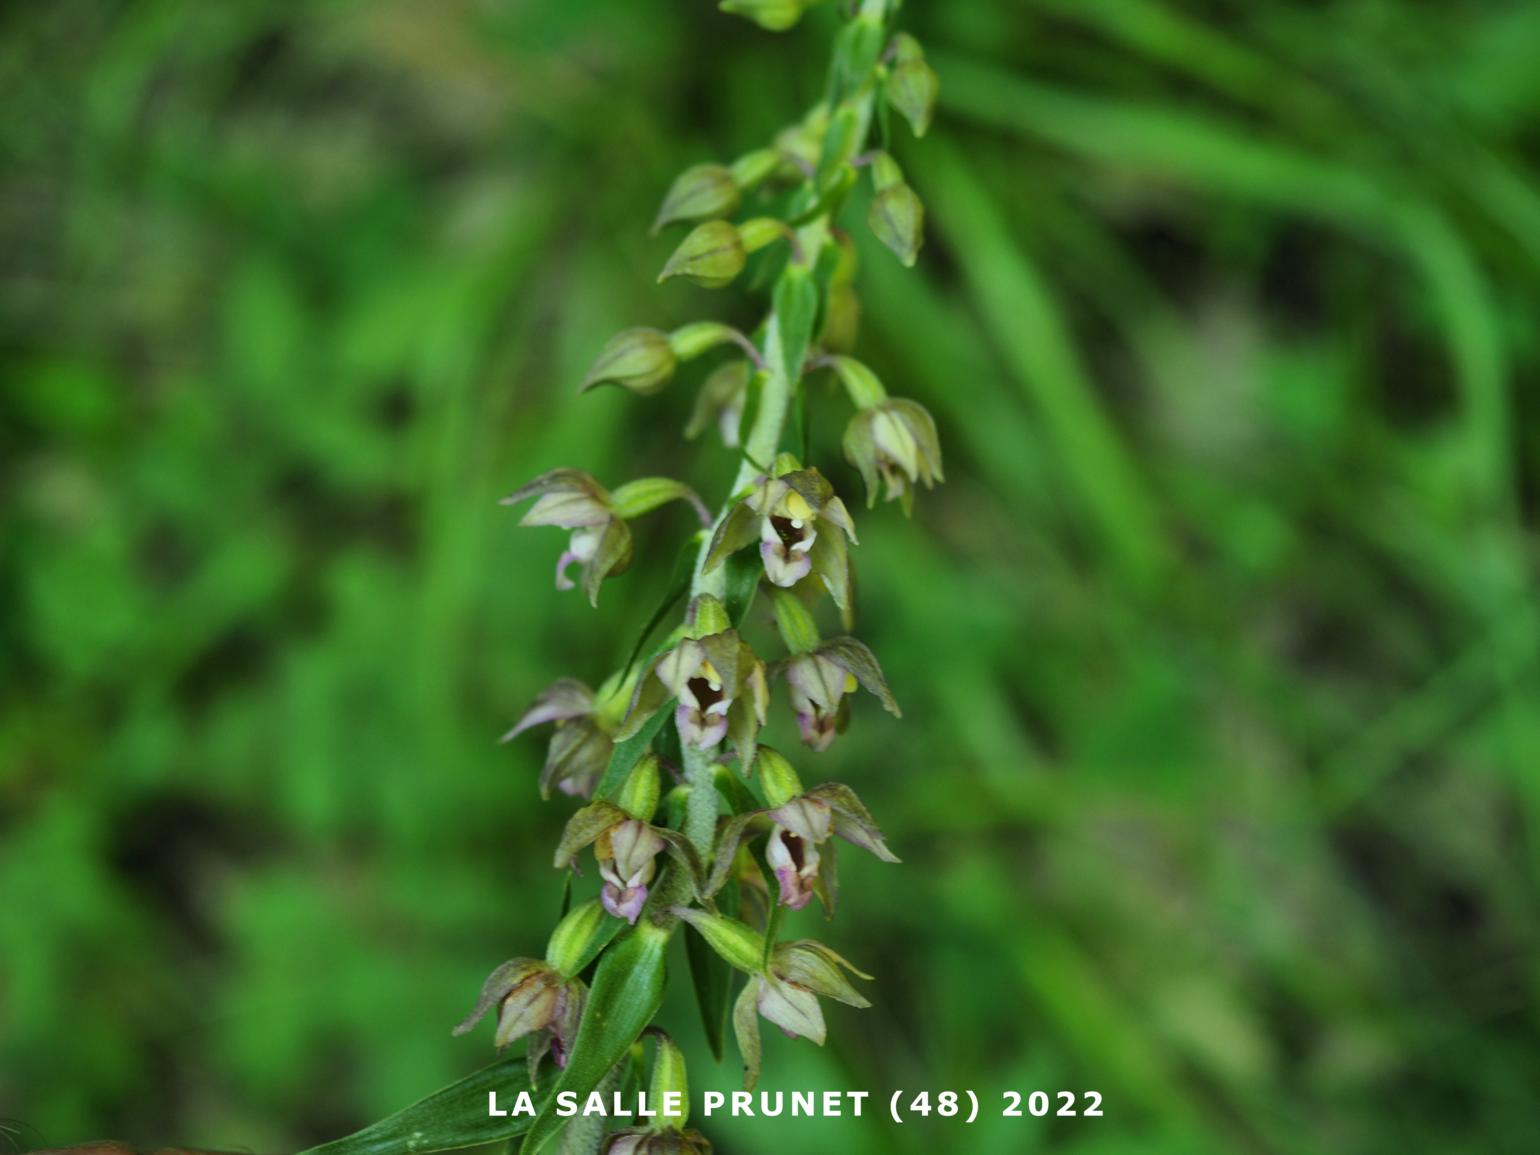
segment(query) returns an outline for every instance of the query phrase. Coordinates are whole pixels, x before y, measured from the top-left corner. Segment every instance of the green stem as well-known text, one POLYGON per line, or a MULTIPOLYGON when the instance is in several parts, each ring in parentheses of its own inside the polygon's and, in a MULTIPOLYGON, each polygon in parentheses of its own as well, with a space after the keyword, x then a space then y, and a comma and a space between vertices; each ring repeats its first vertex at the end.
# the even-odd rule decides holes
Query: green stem
MULTIPOLYGON (((761 468, 768 466, 778 453, 802 367, 785 365, 780 336, 780 319, 772 308, 766 327, 763 352, 766 370, 755 417, 743 448, 743 459, 729 495, 716 519, 718 525, 733 505, 735 496, 754 480, 761 468)), ((685 778, 689 787, 683 831, 705 861, 709 862, 715 840, 718 802, 711 771, 712 757, 682 742, 685 778)), ((796 249, 804 261, 814 261, 828 238, 829 221, 823 214, 796 231, 796 249)), ((710 541, 709 535, 699 555, 690 593, 692 599, 705 593, 722 599, 725 594, 725 567, 719 567, 709 574, 702 572, 710 541)), ((806 275, 806 268, 792 266, 781 276, 806 275)))

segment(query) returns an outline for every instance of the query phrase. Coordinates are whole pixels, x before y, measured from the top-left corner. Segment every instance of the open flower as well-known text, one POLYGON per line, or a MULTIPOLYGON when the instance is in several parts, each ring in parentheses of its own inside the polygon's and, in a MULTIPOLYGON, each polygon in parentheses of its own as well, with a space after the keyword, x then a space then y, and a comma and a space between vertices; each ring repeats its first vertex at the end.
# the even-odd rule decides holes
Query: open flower
POLYGON ((712 750, 725 739, 731 739, 745 765, 752 758, 753 746, 768 711, 768 684, 764 664, 732 628, 697 638, 686 638, 654 660, 639 679, 628 715, 617 735, 621 740, 633 734, 673 696, 677 701, 675 716, 682 742, 698 750, 712 750))
POLYGON ((500 502, 509 506, 535 497, 536 501, 520 520, 522 526, 548 525, 572 530, 568 547, 556 562, 556 587, 562 590, 576 588, 566 572, 574 562, 581 566, 580 583, 590 603, 596 605, 599 587, 606 578, 624 572, 632 558, 632 538, 627 521, 676 499, 689 502, 706 525, 710 525, 710 515, 693 491, 681 483, 665 478, 648 478, 630 482, 611 493, 587 472, 563 467, 538 476, 500 502))
POLYGON ((888 398, 868 408, 861 409, 852 417, 843 439, 844 456, 861 472, 867 490, 869 506, 875 503, 879 478, 884 485, 886 500, 900 499, 906 514, 911 511, 915 484, 923 484, 928 488, 943 479, 940 445, 934 421, 925 407, 914 401, 900 398, 888 398))
MULTIPOLYGON (((734 816, 723 826, 706 892, 713 895, 727 880, 740 844, 767 826, 766 860, 775 876, 781 905, 800 911, 816 895, 831 914, 838 898, 831 837, 838 837, 869 852, 884 862, 900 861, 888 848, 876 822, 851 789, 839 783, 828 783, 789 798, 778 806, 734 816)), ((769 757, 781 759, 774 751, 761 746, 756 766, 769 757)))
POLYGON ((515 958, 496 968, 484 982, 478 1002, 470 1015, 452 1030, 455 1036, 466 1034, 496 1005, 498 1012, 494 1043, 500 1049, 529 1034, 543 1032, 549 1036, 540 1040, 559 1067, 564 1067, 577 1029, 587 991, 580 979, 566 977, 548 963, 526 958, 515 958))
POLYGON ((762 477, 755 486, 719 523, 704 564, 705 573, 714 570, 729 555, 757 540, 766 576, 777 587, 789 588, 812 573, 817 573, 843 612, 849 609, 849 572, 847 543, 856 541, 855 528, 846 507, 823 475, 813 468, 801 469, 787 454, 778 460, 775 474, 762 477))
POLYGON ((827 997, 857 1008, 871 1006, 842 973, 845 969, 864 979, 872 979, 829 948, 809 939, 775 946, 765 970, 752 976, 735 1004, 733 1019, 736 1037, 745 1063, 745 1086, 751 1089, 757 1080, 760 1063, 759 1017, 766 1019, 792 1038, 805 1038, 822 1047, 827 1033, 819 997, 827 997))
POLYGON ((785 674, 803 743, 816 751, 826 750, 843 724, 845 698, 861 685, 878 697, 885 709, 896 717, 902 714, 870 649, 855 638, 839 637, 820 644, 811 651, 795 655, 777 664, 776 671, 785 674))
POLYGON ((614 745, 612 736, 629 697, 631 683, 616 676, 603 685, 597 695, 579 680, 563 677, 539 694, 526 712, 500 740, 506 743, 537 724, 555 723, 539 781, 541 795, 548 798, 552 786, 566 794, 588 798, 610 760, 614 745))
POLYGON ((604 884, 600 894, 601 903, 607 912, 634 925, 637 921, 649 894, 649 887, 656 874, 656 856, 668 849, 689 871, 697 891, 704 885, 698 859, 689 843, 676 832, 656 826, 610 802, 597 801, 577 811, 567 823, 553 861, 558 870, 572 865, 578 853, 591 844, 604 884))

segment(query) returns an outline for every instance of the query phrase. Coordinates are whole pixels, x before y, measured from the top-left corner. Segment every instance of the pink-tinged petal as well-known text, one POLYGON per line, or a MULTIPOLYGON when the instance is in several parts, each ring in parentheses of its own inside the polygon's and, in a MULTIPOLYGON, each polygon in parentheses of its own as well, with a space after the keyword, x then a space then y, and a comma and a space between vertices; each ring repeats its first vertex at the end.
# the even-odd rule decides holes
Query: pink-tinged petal
POLYGON ((818 800, 804 795, 792 799, 780 806, 767 812, 770 817, 777 824, 804 841, 815 846, 824 842, 830 837, 832 825, 832 814, 829 806, 818 800))
POLYGON ((773 585, 788 588, 805 578, 812 568, 811 558, 805 553, 791 553, 778 541, 761 541, 761 554, 766 575, 773 585))
POLYGON ((831 746, 837 734, 837 716, 810 707, 804 710, 798 710, 795 715, 803 745, 816 752, 824 752, 831 746))
POLYGON ((778 826, 772 830, 766 845, 766 857, 779 886, 779 902, 790 909, 799 910, 805 907, 814 896, 813 885, 817 877, 820 860, 815 845, 778 826))
POLYGON ((580 560, 574 552, 567 550, 562 553, 556 563, 555 589, 562 591, 567 591, 576 588, 575 584, 567 575, 567 569, 575 562, 580 560))
POLYGON ((757 1009, 762 1016, 792 1038, 804 1037, 821 1046, 825 1039, 825 1025, 817 998, 810 991, 779 980, 771 976, 761 977, 757 1000, 757 1009))
POLYGON ((681 702, 676 711, 676 721, 682 741, 695 749, 706 750, 715 748, 725 738, 728 728, 727 716, 720 714, 703 715, 700 710, 681 702))
POLYGON ((626 920, 630 925, 635 925, 646 902, 648 891, 646 885, 621 889, 612 883, 607 883, 600 892, 601 903, 605 910, 614 916, 626 920))

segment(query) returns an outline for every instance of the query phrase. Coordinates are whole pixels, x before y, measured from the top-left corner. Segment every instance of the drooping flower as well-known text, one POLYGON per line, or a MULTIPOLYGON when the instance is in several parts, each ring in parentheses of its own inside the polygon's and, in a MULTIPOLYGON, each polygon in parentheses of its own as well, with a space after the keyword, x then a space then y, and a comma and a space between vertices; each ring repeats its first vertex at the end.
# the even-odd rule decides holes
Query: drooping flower
POLYGON ((538 784, 542 797, 549 797, 552 786, 566 794, 588 798, 609 762, 614 746, 613 733, 620 721, 631 690, 632 681, 616 676, 606 681, 597 694, 577 679, 562 678, 540 693, 523 716, 500 740, 506 743, 536 725, 555 723, 538 784))
POLYGON ((558 1066, 565 1066, 581 1015, 587 989, 579 979, 565 977, 548 963, 526 958, 515 958, 493 970, 484 983, 477 1004, 469 1016, 452 1030, 455 1036, 466 1034, 496 1005, 498 1012, 494 1043, 500 1049, 531 1033, 547 1032, 550 1053, 558 1066))
POLYGON ((855 413, 844 436, 843 445, 846 457, 861 473, 867 489, 869 506, 875 503, 879 477, 885 488, 885 500, 900 500, 906 513, 911 512, 915 485, 922 484, 928 488, 943 479, 940 448, 934 420, 926 409, 917 402, 900 398, 890 398, 878 405, 855 413))
POLYGON ((674 831, 649 824, 647 817, 634 814, 612 803, 599 800, 577 811, 567 823, 553 861, 558 870, 570 866, 579 852, 591 844, 604 883, 599 897, 606 912, 635 925, 648 898, 650 885, 656 874, 656 857, 667 849, 690 873, 697 890, 704 884, 698 859, 688 841, 674 831))
POLYGON ((902 715, 871 650, 853 637, 839 637, 821 643, 811 651, 795 655, 777 664, 776 671, 785 674, 803 743, 818 752, 827 749, 843 724, 845 698, 861 685, 880 699, 884 708, 896 717, 902 715))
POLYGON ((857 1008, 869 1007, 871 1003, 852 986, 841 968, 867 980, 872 978, 824 945, 808 939, 776 945, 763 972, 751 976, 735 1005, 733 1019, 736 1037, 745 1063, 745 1087, 752 1089, 758 1078, 761 1048, 757 1018, 763 1017, 792 1038, 805 1038, 822 1047, 827 1033, 819 997, 823 996, 857 1008))
POLYGON ((767 795, 778 804, 732 817, 723 826, 706 889, 709 896, 726 883, 741 843, 768 828, 766 860, 776 878, 780 904, 794 910, 803 909, 816 895, 831 914, 838 899, 831 838, 836 836, 871 853, 884 862, 900 861, 888 848, 876 822, 850 787, 830 782, 803 793, 788 762, 772 748, 760 746, 754 765, 764 780, 767 795), (792 784, 778 790, 776 781, 792 784))
POLYGON ((561 467, 538 476, 500 502, 509 506, 535 497, 535 504, 521 517, 520 526, 548 525, 572 530, 568 548, 561 554, 556 567, 556 588, 563 590, 575 588, 566 571, 575 562, 581 565, 581 585, 591 604, 596 604, 599 587, 606 578, 620 574, 629 566, 632 554, 632 538, 627 521, 673 500, 689 501, 704 524, 710 525, 710 515, 691 488, 667 478, 645 478, 625 484, 612 493, 584 471, 561 467))
POLYGON ((881 483, 886 487, 886 500, 900 499, 906 514, 911 513, 915 486, 922 483, 928 488, 943 479, 941 452, 934 420, 925 407, 912 400, 890 397, 876 374, 866 365, 850 356, 832 356, 824 361, 835 371, 857 410, 844 433, 843 447, 846 458, 861 473, 867 493, 869 507, 875 504, 881 483))

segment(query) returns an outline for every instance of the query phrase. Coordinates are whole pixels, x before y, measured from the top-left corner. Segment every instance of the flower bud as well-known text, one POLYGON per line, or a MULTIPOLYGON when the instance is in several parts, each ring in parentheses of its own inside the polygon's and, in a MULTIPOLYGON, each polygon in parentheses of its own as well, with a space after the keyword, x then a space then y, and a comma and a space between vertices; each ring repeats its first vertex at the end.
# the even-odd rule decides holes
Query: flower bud
POLYGON ((895 44, 895 62, 886 82, 885 94, 889 104, 905 118, 916 137, 923 137, 931 122, 939 86, 937 75, 925 60, 919 44, 912 36, 900 35, 895 44))
POLYGON ((877 239, 896 255, 905 268, 914 266, 923 240, 924 208, 918 196, 910 186, 902 182, 892 184, 880 191, 873 199, 868 215, 868 223, 877 239))
POLYGON ((756 186, 772 175, 781 164, 781 157, 775 149, 761 148, 750 152, 735 160, 730 167, 730 174, 739 187, 745 189, 756 186))
POLYGON ((861 473, 867 489, 869 506, 876 502, 879 478, 886 485, 886 500, 900 499, 907 513, 912 507, 914 486, 922 482, 927 488, 943 478, 940 448, 934 420, 924 406, 908 399, 890 398, 859 412, 852 418, 843 439, 845 456, 861 473))
POLYGON ((726 610, 720 600, 710 594, 702 594, 695 599, 690 608, 689 615, 690 634, 694 637, 699 638, 724 632, 731 628, 731 623, 726 610))
POLYGON ((727 286, 743 269, 748 261, 745 245, 737 227, 725 221, 708 221, 692 230, 671 255, 659 277, 659 282, 682 276, 705 288, 715 289, 727 286))
POLYGON ((555 928, 548 942, 546 961, 566 978, 574 977, 591 959, 591 950, 604 933, 607 916, 599 900, 591 900, 573 907, 555 928))
POLYGON ((847 352, 855 348, 858 342, 862 309, 859 295, 851 285, 831 284, 828 294, 824 323, 819 342, 823 348, 831 352, 847 352))
POLYGON ((790 238, 794 233, 784 221, 770 217, 755 217, 744 222, 739 227, 739 233, 745 252, 752 253, 764 248, 778 240, 790 238))
POLYGON ((736 968, 752 974, 761 973, 765 952, 765 942, 763 936, 738 920, 699 909, 675 906, 671 909, 673 913, 696 929, 713 949, 727 962, 736 968))
POLYGON ((684 1113, 666 1118, 663 1123, 676 1130, 682 1130, 688 1118, 687 1114, 689 1099, 687 1073, 684 1057, 680 1049, 667 1034, 655 1029, 656 1051, 649 1096, 653 1103, 660 1105, 666 1102, 666 1096, 672 1094, 677 1096, 684 1113))
POLYGON ((652 227, 654 235, 670 224, 681 222, 693 223, 731 216, 738 209, 741 199, 740 188, 732 172, 724 165, 707 163, 695 165, 687 169, 676 178, 666 194, 652 227))
POLYGON ((647 822, 651 820, 656 810, 660 794, 659 757, 654 753, 648 752, 637 764, 626 778, 614 798, 615 803, 634 818, 647 822))
POLYGON ((589 369, 580 388, 580 393, 606 383, 618 385, 640 395, 653 395, 661 391, 673 375, 676 365, 676 356, 670 345, 668 335, 656 329, 637 327, 622 331, 608 340, 589 369))
POLYGON ((778 631, 789 651, 794 655, 808 653, 822 641, 810 611, 795 592, 776 585, 771 591, 778 631))
POLYGON ((798 23, 807 5, 807 0, 721 0, 719 7, 721 11, 749 19, 765 30, 778 32, 788 30, 798 23))
POLYGON ((796 771, 785 757, 770 747, 759 746, 754 763, 754 768, 758 772, 766 799, 772 808, 781 806, 803 793, 803 788, 796 771))

